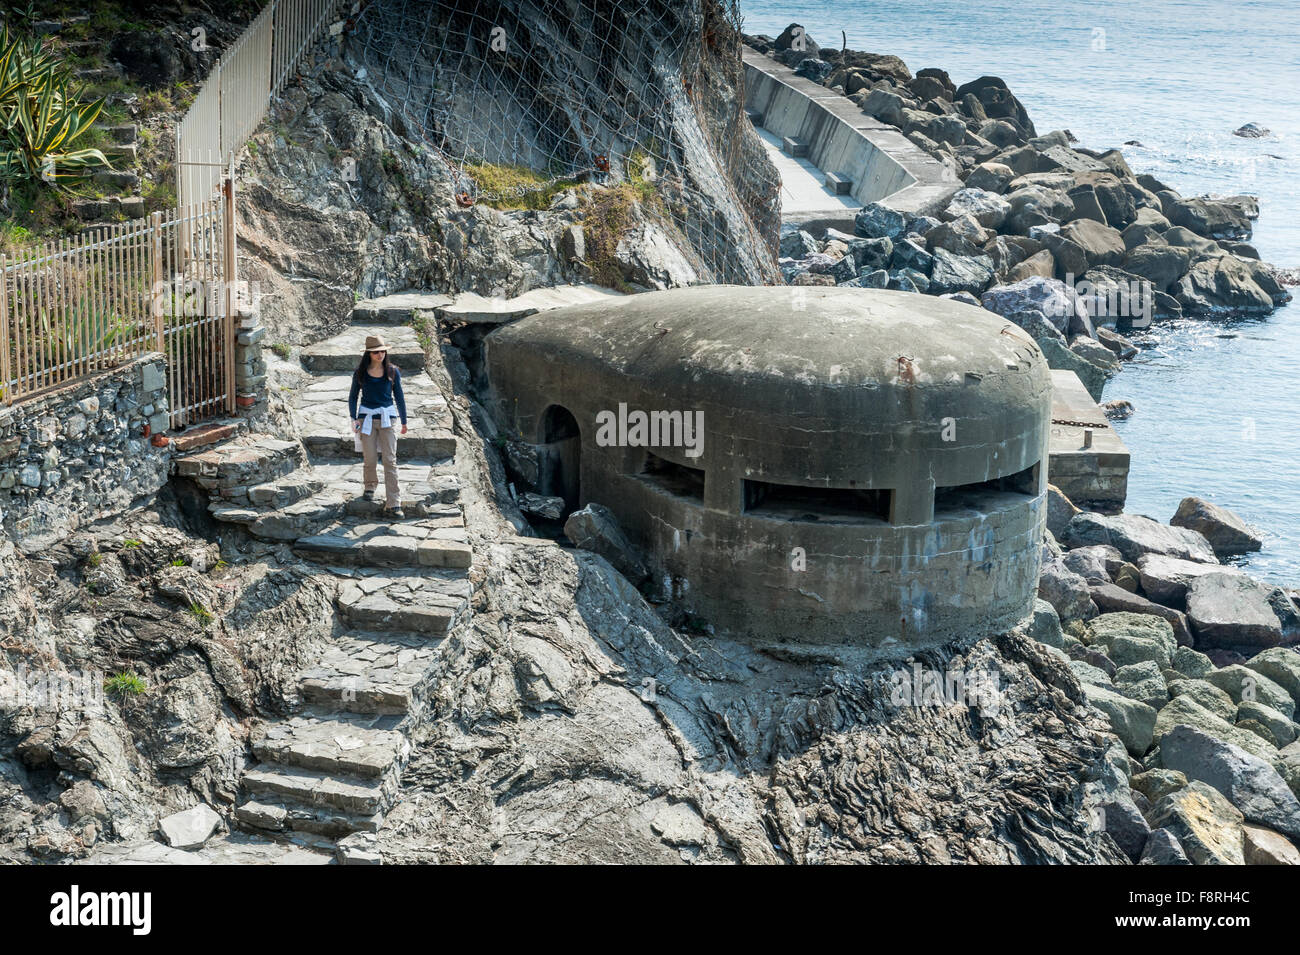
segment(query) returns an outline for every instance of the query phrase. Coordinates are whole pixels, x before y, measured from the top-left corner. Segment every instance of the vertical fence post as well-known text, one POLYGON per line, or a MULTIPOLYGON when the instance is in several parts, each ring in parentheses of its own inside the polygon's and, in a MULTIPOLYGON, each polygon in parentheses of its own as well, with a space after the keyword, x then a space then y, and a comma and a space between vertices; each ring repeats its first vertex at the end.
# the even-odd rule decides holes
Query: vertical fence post
POLYGON ((233 414, 236 409, 235 358, 235 313, 236 297, 235 292, 238 273, 235 222, 235 168, 232 154, 223 186, 223 229, 224 261, 223 278, 225 285, 225 326, 223 330, 225 345, 225 377, 228 412, 233 414))
POLYGON ((0 385, 3 389, 6 404, 13 404, 16 381, 11 385, 12 378, 11 369, 11 338, 8 299, 7 255, 0 253, 0 385))
POLYGON ((150 307, 153 315, 156 339, 156 350, 165 353, 165 320, 161 297, 163 293, 162 278, 161 223, 162 213, 155 210, 150 219, 150 242, 151 282, 150 307))

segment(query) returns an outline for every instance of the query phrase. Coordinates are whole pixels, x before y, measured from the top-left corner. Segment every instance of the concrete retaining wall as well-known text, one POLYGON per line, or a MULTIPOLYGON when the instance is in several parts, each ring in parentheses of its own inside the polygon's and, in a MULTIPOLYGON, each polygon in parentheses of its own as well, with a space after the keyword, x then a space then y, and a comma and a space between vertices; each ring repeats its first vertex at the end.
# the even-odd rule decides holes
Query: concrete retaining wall
MULTIPOLYGON (((878 201, 900 212, 929 215, 942 209, 961 185, 949 169, 913 144, 897 129, 863 113, 851 100, 803 77, 769 57, 748 49, 743 52, 747 110, 759 116, 759 125, 778 136, 795 138, 808 144, 807 158, 824 173, 840 173, 852 181, 850 195, 861 205, 878 201)), ((828 205, 824 215, 843 222, 844 209, 828 205)))

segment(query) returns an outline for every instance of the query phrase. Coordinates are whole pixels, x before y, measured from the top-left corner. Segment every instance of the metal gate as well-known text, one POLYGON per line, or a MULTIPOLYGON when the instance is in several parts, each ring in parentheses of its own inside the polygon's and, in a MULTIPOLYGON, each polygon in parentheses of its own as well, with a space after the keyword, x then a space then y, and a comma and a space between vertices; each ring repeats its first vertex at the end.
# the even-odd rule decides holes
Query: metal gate
POLYGON ((218 197, 180 209, 169 219, 155 213, 152 235, 154 269, 153 306, 162 323, 167 365, 172 428, 181 428, 207 418, 235 411, 234 317, 238 302, 236 266, 233 175, 227 174, 218 197))

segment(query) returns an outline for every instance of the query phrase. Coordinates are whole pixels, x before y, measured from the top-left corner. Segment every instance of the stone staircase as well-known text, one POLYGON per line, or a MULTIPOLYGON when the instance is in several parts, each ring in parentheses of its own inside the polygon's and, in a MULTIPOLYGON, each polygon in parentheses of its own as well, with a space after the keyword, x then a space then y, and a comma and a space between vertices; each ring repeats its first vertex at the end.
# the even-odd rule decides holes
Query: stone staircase
POLYGON ((244 772, 234 822, 243 829, 322 849, 349 833, 375 830, 392 804, 438 669, 438 647, 452 628, 468 619, 471 587, 467 572, 473 560, 459 503, 459 483, 454 470, 456 443, 445 398, 424 368, 424 352, 410 327, 374 325, 375 314, 354 311, 354 325, 336 336, 304 350, 300 359, 310 377, 294 398, 301 443, 249 433, 177 458, 174 469, 209 491, 209 511, 217 521, 242 527, 255 538, 289 545, 298 557, 318 564, 338 579, 337 612, 344 627, 313 665, 297 675, 300 710, 254 731, 253 752, 258 762, 244 772), (353 450, 346 403, 351 378, 366 335, 383 334, 403 375, 409 432, 398 441, 405 521, 390 522, 381 516, 382 501, 361 501, 362 461, 353 450))

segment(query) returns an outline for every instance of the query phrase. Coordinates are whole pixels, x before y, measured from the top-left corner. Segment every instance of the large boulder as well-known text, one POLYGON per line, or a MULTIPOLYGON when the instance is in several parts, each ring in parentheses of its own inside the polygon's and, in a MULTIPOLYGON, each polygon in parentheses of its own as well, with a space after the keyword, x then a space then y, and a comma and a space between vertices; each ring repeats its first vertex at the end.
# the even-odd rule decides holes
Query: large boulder
POLYGON ((1287 691, 1300 708, 1300 653, 1293 648, 1274 647, 1264 650, 1248 661, 1244 666, 1261 674, 1287 691))
POLYGON ((1043 249, 1007 269, 1005 273, 1005 280, 1010 283, 1018 282, 1030 278, 1053 278, 1056 273, 1056 267, 1055 258, 1049 250, 1043 249))
POLYGON ((1178 610, 1155 603, 1116 584, 1106 583, 1090 586, 1090 594, 1098 609, 1104 613, 1122 612, 1163 619, 1171 628, 1178 645, 1189 646, 1194 645, 1194 638, 1185 615, 1178 610))
POLYGON ((1272 707, 1256 701, 1244 700, 1237 708, 1234 722, 1240 727, 1252 728, 1253 732, 1256 725, 1266 730, 1264 738, 1280 748, 1294 742, 1298 734, 1297 725, 1289 718, 1272 707))
POLYGON ((1160 759, 1164 767, 1182 772, 1191 780, 1198 780, 1211 786, 1222 794, 1250 821, 1276 830, 1292 837, 1300 837, 1300 802, 1274 767, 1267 761, 1190 725, 1178 725, 1163 736, 1160 745, 1160 759))
POLYGON ((1038 586, 1038 596, 1053 607, 1062 621, 1086 620, 1096 615, 1097 609, 1090 596, 1088 584, 1084 578, 1066 568, 1060 558, 1045 562, 1041 569, 1038 586))
POLYGON ((1005 225, 1018 234, 1027 235, 1032 228, 1065 221, 1073 212, 1073 203, 1064 191, 1035 184, 1014 185, 1014 180, 1005 198, 1011 208, 1005 225))
MULTIPOLYGON (((928 278, 933 268, 933 256, 926 248, 924 240, 910 236, 901 239, 893 244, 893 251, 891 261, 891 267, 896 270, 912 270, 920 273, 928 278)), ((888 241, 883 239, 875 241, 888 241)))
POLYGON ((1160 667, 1155 661, 1147 660, 1119 667, 1112 680, 1115 689, 1126 697, 1145 703, 1158 711, 1169 700, 1169 691, 1160 667))
POLYGON ((1206 675, 1204 679, 1227 693, 1236 704, 1249 700, 1261 702, 1281 712, 1288 718, 1294 718, 1296 704, 1286 689, 1257 671, 1240 664, 1230 664, 1206 675))
POLYGON ((1194 530, 1205 536, 1219 559, 1259 550, 1262 546, 1262 540, 1254 530, 1230 510, 1197 497, 1185 497, 1179 504, 1175 514, 1170 520, 1171 525, 1194 530))
POLYGON ((1108 545, 1093 545, 1067 551, 1062 557, 1065 566, 1072 571, 1084 577, 1091 586, 1111 583, 1113 573, 1117 571, 1124 562, 1118 550, 1108 545))
POLYGON ((932 251, 943 249, 960 256, 970 257, 984 254, 984 247, 992 237, 992 233, 977 221, 973 215, 965 214, 943 223, 927 232, 925 237, 932 251))
POLYGON ((221 817, 208 805, 200 803, 190 809, 172 814, 160 820, 159 827, 164 837, 172 848, 181 849, 199 848, 213 834, 221 822, 221 817))
POLYGON ((1246 865, 1300 865, 1300 851, 1282 835, 1267 828, 1248 825, 1243 825, 1244 845, 1244 859, 1246 865))
POLYGON ((930 277, 930 294, 938 295, 966 292, 978 296, 994 278, 993 262, 987 255, 967 256, 957 255, 944 249, 935 249, 933 253, 934 260, 930 277))
POLYGON ((991 287, 981 295, 981 303, 984 308, 1004 317, 1009 317, 1017 313, 1038 311, 1059 331, 1064 332, 1068 329, 1069 319, 1077 307, 1077 297, 1071 287, 1054 278, 1042 278, 1034 277, 1008 284, 991 287))
POLYGON ((1049 483, 1046 490, 1047 508, 1047 514, 1046 521, 1048 530, 1059 540, 1070 520, 1077 514, 1081 512, 1058 487, 1049 483))
POLYGON ((1249 219, 1238 206, 1227 202, 1202 197, 1176 200, 1164 211, 1173 225, 1187 228, 1201 236, 1214 239, 1244 239, 1251 235, 1251 227, 1249 219))
POLYGON ((1174 670, 1190 678, 1202 678, 1215 669, 1213 661, 1205 654, 1194 650, 1188 647, 1179 647, 1175 652, 1171 665, 1174 670))
MULTIPOLYGON (((1005 192, 1009 183, 1015 176, 1014 171, 1004 164, 993 161, 977 164, 967 176, 966 183, 968 188, 981 190, 999 195, 1005 192)), ((1008 202, 1007 211, 1009 215, 1010 207, 1008 202)))
POLYGON ((1117 547, 1126 560, 1135 564, 1144 554, 1155 553, 1203 563, 1218 564, 1212 548, 1200 533, 1184 528, 1170 527, 1145 516, 1128 514, 1104 515, 1085 511, 1073 518, 1067 528, 1062 543, 1069 548, 1094 544, 1109 544, 1117 547))
MULTIPOLYGON (((1073 371, 1093 400, 1100 402, 1105 384, 1110 374, 1109 370, 1098 365, 1077 354, 1068 347, 1061 336, 1040 336, 1031 332, 1051 369, 1073 371)), ((1014 316, 1009 317, 1018 324, 1023 324, 1014 316)), ((1030 313, 1017 313, 1021 315, 1030 313)))
POLYGON ((1203 679, 1176 679, 1168 682, 1167 687, 1170 699, 1182 696, 1188 697, 1196 703, 1228 723, 1235 723, 1239 707, 1225 691, 1203 679))
POLYGON ((1244 865, 1244 854, 1242 824, 1245 817, 1217 790, 1201 781, 1193 781, 1185 788, 1165 796, 1154 806, 1149 819, 1155 829, 1167 829, 1176 839, 1192 862, 1199 865, 1244 865))
POLYGON ((1151 599, 1165 605, 1177 608, 1185 605, 1187 587, 1192 580, 1211 573, 1240 574, 1244 572, 1233 567, 1190 561, 1161 554, 1149 553, 1141 556, 1137 562, 1143 592, 1151 599))
POLYGON ((1175 695, 1158 713, 1153 730, 1152 744, 1159 745, 1165 734, 1179 725, 1193 726, 1218 739, 1228 742, 1272 764, 1280 770, 1281 757, 1277 748, 1251 732, 1236 726, 1197 703, 1189 694, 1175 695))
POLYGON ((982 226, 988 229, 997 229, 1005 221, 1011 210, 1010 202, 993 192, 967 186, 954 194, 942 216, 947 221, 970 215, 982 226))
MULTIPOLYGON (((1191 254, 1188 250, 1163 244, 1142 244, 1130 249, 1124 260, 1123 266, 1126 270, 1143 278, 1151 283, 1155 290, 1165 291, 1187 272, 1191 261, 1191 254)), ((1126 243, 1128 234, 1126 230, 1125 237, 1126 243)))
POLYGON ((1157 717, 1157 711, 1149 705, 1126 697, 1113 689, 1087 682, 1080 682, 1088 703, 1105 715, 1112 730, 1133 757, 1142 757, 1150 747, 1157 717))
POLYGON ((1060 649, 1064 649, 1064 637, 1058 614, 1051 604, 1040 598, 1035 598, 1034 605, 1030 615, 1021 625, 1025 635, 1046 645, 1060 649))
POLYGON ((861 104, 861 108, 864 113, 891 125, 901 127, 904 121, 903 112, 907 105, 907 101, 897 94, 883 88, 876 88, 866 95, 861 104))
POLYGON ((1024 136, 1031 137, 1038 135, 1025 108, 1011 92, 1004 81, 1000 77, 982 76, 977 79, 957 87, 953 95, 955 100, 962 100, 967 94, 971 94, 979 101, 986 115, 992 119, 1001 119, 1012 123, 1024 136))
POLYGON ((1282 641, 1282 624, 1270 601, 1273 588, 1241 573, 1218 572, 1197 577, 1189 583, 1186 594, 1187 615, 1198 645, 1214 647, 1275 647, 1282 641))
POLYGON ((905 233, 907 223, 903 214, 887 206, 874 202, 865 206, 854 216, 855 235, 865 238, 879 238, 884 237, 895 241, 905 233))
POLYGON ((886 236, 874 239, 855 239, 848 243, 846 254, 854 266, 854 274, 865 268, 874 271, 888 267, 894 250, 894 242, 886 236))
POLYGON ((1138 863, 1150 833, 1150 827, 1129 793, 1125 793, 1100 805, 1104 830, 1132 862, 1138 863))
POLYGON ((1255 282, 1253 270, 1237 257, 1225 253, 1197 260, 1175 286, 1174 297, 1186 314, 1214 318, 1225 318, 1266 314, 1274 308, 1273 297, 1255 282))
POLYGON ((1145 865, 1189 865, 1193 864, 1184 852, 1176 836, 1167 829, 1159 828, 1151 831, 1138 864, 1145 865))
POLYGON ((592 552, 604 558, 634 585, 639 585, 649 576, 649 572, 636 549, 625 535, 612 511, 599 503, 591 503, 569 515, 564 526, 565 535, 578 547, 592 552))
MULTIPOLYGON (((1111 172, 1097 172, 1083 172, 1076 176, 1076 189, 1091 189, 1105 217, 1105 223, 1121 231, 1135 220, 1138 212, 1136 199, 1129 187, 1136 185, 1111 172)), ((1158 200, 1152 195, 1149 200, 1158 205, 1158 200)))
POLYGON ((1169 667, 1177 647, 1174 631, 1168 622, 1158 617, 1128 612, 1111 612, 1098 615, 1089 624, 1090 644, 1103 646, 1109 656, 1119 667, 1147 660, 1154 661, 1162 670, 1169 667))
POLYGON ((1120 266, 1125 260, 1126 250, 1121 232, 1102 223, 1089 219, 1079 219, 1069 223, 1061 229, 1061 236, 1077 245, 1082 249, 1089 267, 1100 265, 1120 266))

